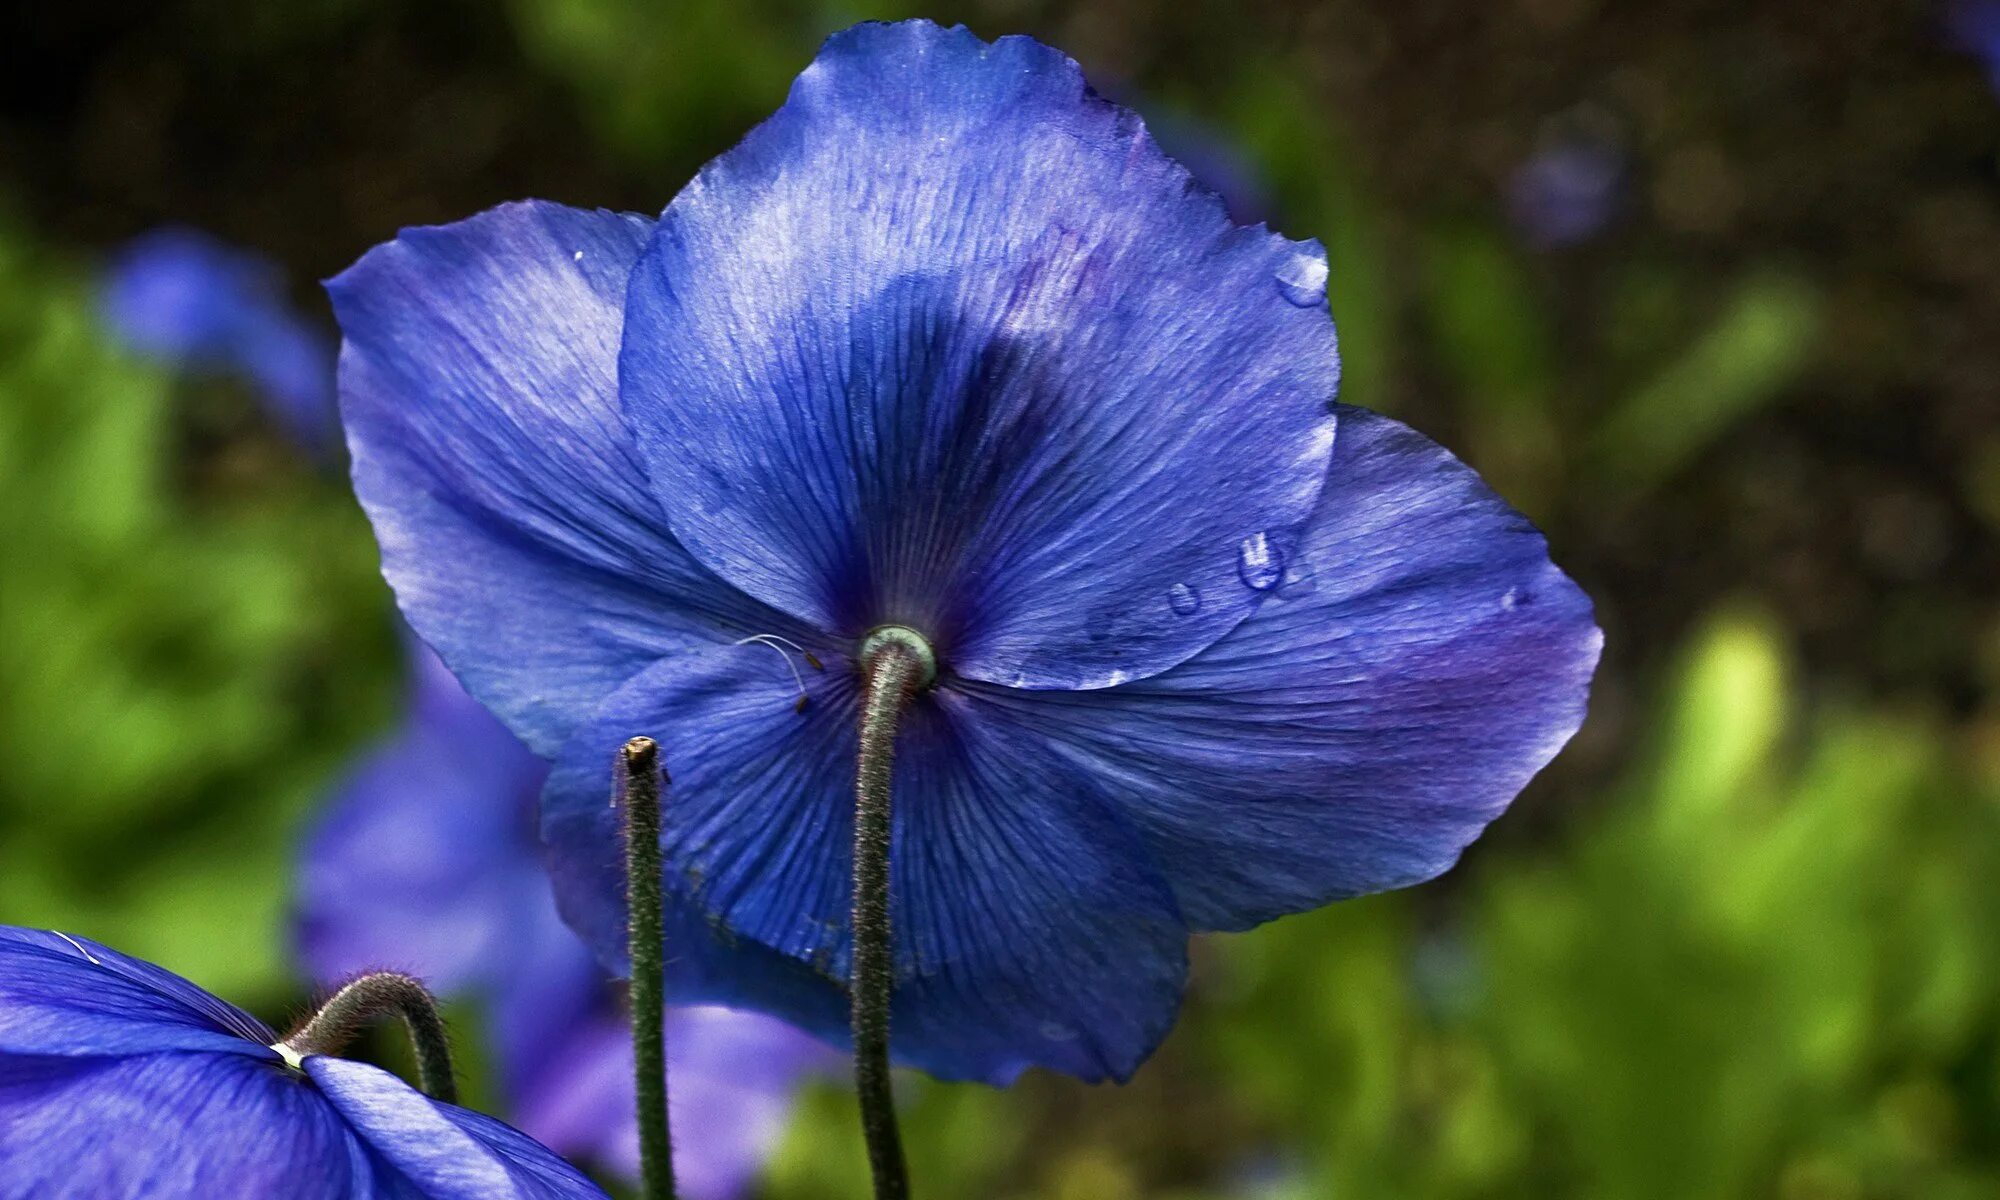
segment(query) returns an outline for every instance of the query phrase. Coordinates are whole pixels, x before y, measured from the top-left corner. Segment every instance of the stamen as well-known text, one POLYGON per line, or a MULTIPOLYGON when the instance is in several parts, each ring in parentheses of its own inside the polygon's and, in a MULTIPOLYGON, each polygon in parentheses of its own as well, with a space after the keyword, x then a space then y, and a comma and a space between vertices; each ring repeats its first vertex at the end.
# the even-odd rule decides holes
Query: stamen
POLYGON ((743 641, 759 640, 781 644, 798 652, 814 670, 824 671, 824 665, 812 652, 790 639, 774 634, 760 634, 743 641))
POLYGON ((83 945, 74 938, 60 931, 53 931, 57 937, 61 938, 72 946, 87 960, 94 965, 101 966, 105 965, 100 961, 96 959, 83 945))
POLYGON ((738 640, 732 645, 762 644, 778 653, 792 674, 799 693, 794 706, 796 712, 802 713, 810 701, 802 677, 786 649, 787 645, 801 654, 815 670, 824 670, 823 666, 816 657, 792 641, 774 634, 758 634, 738 640))

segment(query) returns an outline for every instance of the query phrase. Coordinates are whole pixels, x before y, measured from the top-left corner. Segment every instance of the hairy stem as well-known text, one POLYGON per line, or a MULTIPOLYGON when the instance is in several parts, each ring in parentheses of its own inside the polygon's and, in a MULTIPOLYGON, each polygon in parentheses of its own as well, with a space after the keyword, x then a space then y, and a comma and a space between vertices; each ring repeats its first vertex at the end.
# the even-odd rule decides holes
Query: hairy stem
POLYGON ((675 1189, 672 1157, 664 1033, 664 947, 661 836, 661 779, 657 743, 644 736, 631 738, 620 750, 618 795, 623 801, 630 971, 629 1002, 633 1041, 642 1189, 644 1200, 673 1200, 675 1189))
POLYGON ((901 714, 926 671, 926 665, 908 645, 887 640, 873 647, 861 663, 864 690, 857 761, 851 926, 853 940, 850 981, 851 1023, 857 1092, 876 1200, 907 1200, 909 1187, 891 1088, 889 1061, 889 1020, 893 981, 892 933, 889 907, 891 826, 891 775, 894 741, 901 714))
POLYGON ((432 995, 419 980, 406 974, 388 971, 367 973, 343 985, 296 1031, 282 1043, 297 1055, 338 1055, 365 1026, 386 1015, 400 1016, 408 1031, 417 1058, 420 1087, 431 1097, 446 1102, 456 1102, 456 1085, 447 1035, 432 995))

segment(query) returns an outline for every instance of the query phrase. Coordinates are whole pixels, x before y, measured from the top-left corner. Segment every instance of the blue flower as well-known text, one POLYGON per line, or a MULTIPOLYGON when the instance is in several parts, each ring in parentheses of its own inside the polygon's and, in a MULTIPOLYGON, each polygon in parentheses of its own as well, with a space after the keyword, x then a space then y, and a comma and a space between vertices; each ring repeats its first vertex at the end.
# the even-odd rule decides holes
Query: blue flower
POLYGON ((937 651, 939 680, 909 704, 897 745, 892 868, 895 1054, 940 1076, 1004 1081, 1034 1063, 1090 1079, 1128 1076, 1173 1024, 1192 930, 1225 930, 1439 874, 1578 727, 1600 642, 1586 597, 1549 562, 1543 538, 1450 455, 1392 420, 1333 404, 1337 367, 1320 247, 1230 223, 1219 200, 1158 151, 1138 117, 1091 94, 1073 62, 1041 44, 914 23, 861 26, 832 38, 778 113, 699 174, 656 221, 529 201, 379 246, 329 286, 345 337, 340 385, 356 480, 405 615, 472 691, 554 766, 542 805, 563 915, 615 966, 624 956, 618 828, 606 801, 614 749, 635 732, 659 738, 673 784, 665 802, 670 984, 679 997, 768 1009, 836 1042, 845 1039, 857 640, 884 623, 916 628, 937 651))
POLYGON ((191 229, 168 227, 143 235, 127 245, 110 265, 103 287, 102 311, 111 330, 138 351, 179 368, 236 375, 253 384, 287 434, 310 452, 327 453, 337 430, 333 392, 333 353, 324 336, 294 313, 284 299, 282 272, 268 260, 191 229))
POLYGON ((543 1147, 498 1121, 424 1096, 393 1075, 363 1063, 290 1051, 271 1028, 176 975, 79 937, 0 925, 0 1154, 7 1195, 99 1200, 273 1196, 333 1200, 424 1197, 457 1200, 602 1197, 604 1193, 543 1147))
POLYGON ((1609 141, 1589 136, 1565 136, 1552 139, 1537 149, 1513 174, 1507 199, 1512 220, 1528 239, 1547 248, 1584 242, 1602 231, 1613 215, 1626 166, 1621 155, 1609 141))
POLYGON ((2000 0, 1947 0, 1945 21, 1950 39, 1961 50, 1979 59, 1986 69, 1990 85, 2000 93, 2000 0))
MULTIPOLYGON (((403 729, 356 768, 309 839, 301 873, 298 927, 300 952, 315 978, 330 984, 368 969, 391 968, 422 977, 440 994, 474 996, 483 1001, 512 1117, 531 1136, 569 1157, 599 1161, 636 1177, 638 1147, 629 1031, 594 956, 560 920, 538 850, 533 809, 548 768, 463 690, 428 650, 417 647, 408 721, 403 729)), ((667 1025, 679 1190, 685 1200, 718 1200, 742 1194, 781 1135, 798 1078, 823 1054, 807 1036, 767 1016, 711 1007, 672 1010, 667 1025)))

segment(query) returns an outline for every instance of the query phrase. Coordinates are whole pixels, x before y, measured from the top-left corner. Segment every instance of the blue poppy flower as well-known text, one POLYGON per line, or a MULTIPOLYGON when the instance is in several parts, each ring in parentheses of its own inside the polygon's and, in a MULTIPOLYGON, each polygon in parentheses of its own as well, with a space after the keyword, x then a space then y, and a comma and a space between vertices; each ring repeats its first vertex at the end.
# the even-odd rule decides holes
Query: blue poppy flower
POLYGON ((7 1195, 64 1198, 287 1196, 301 1200, 559 1198, 604 1196, 602 1191, 543 1147, 497 1120, 429 1098, 377 1067, 330 1056, 295 1053, 265 1024, 170 972, 78 937, 0 925, 0 1154, 7 1195))
POLYGON ((1034 1063, 1090 1079, 1127 1076, 1170 1028, 1184 983, 1189 931, 1226 930, 1441 873, 1578 727, 1600 642, 1587 599, 1549 562, 1543 538, 1447 453, 1394 421, 1333 404, 1337 367, 1320 247, 1229 222, 1221 203, 1157 149, 1138 117, 1091 94, 1074 63, 1039 43, 914 23, 861 26, 832 38, 775 115, 700 173, 656 221, 529 201, 444 227, 408 230, 330 283, 344 337, 340 387, 356 480, 404 613, 470 689, 554 766, 542 806, 563 915, 615 966, 623 962, 624 911, 608 764, 625 737, 658 737, 673 784, 665 803, 670 986, 679 997, 762 1007, 836 1042, 845 1039, 858 640, 885 623, 920 630, 940 662, 936 684, 910 702, 897 744, 892 870, 895 1055, 943 1077, 1005 1080, 1034 1063))
POLYGON ((137 351, 184 369, 238 375, 253 385, 285 432, 309 452, 325 453, 336 431, 332 349, 322 333, 297 316, 285 300, 281 270, 266 259, 189 228, 167 227, 132 240, 114 259, 103 282, 102 309, 108 327, 137 351))
MULTIPOLYGON (((343 784, 308 841, 302 863, 297 934, 301 955, 314 976, 328 985, 370 969, 391 968, 422 977, 441 995, 471 995, 483 1002, 511 1116, 530 1136, 561 1153, 637 1176, 638 1150, 630 1035, 602 967, 559 917, 535 833, 534 806, 548 768, 466 693, 427 649, 415 646, 409 720, 401 731, 365 759, 343 784)), ((770 1017, 711 1007, 672 1009, 667 1026, 679 1193, 688 1200, 723 1200, 743 1193, 782 1134, 796 1082, 825 1054, 809 1037, 770 1017)))

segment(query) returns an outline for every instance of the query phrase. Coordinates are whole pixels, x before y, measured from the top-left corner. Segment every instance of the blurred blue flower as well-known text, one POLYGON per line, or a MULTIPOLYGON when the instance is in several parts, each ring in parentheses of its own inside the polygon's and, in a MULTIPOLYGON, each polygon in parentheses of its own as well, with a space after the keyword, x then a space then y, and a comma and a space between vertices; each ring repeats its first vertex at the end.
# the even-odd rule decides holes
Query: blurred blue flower
POLYGON ((832 38, 778 113, 699 174, 657 220, 529 202, 398 236, 330 284, 345 339, 340 390, 362 498, 405 614, 473 692, 554 765, 542 819, 564 913, 610 963, 622 966, 624 915, 609 767, 616 745, 639 731, 660 739, 673 785, 666 803, 670 984, 678 996, 773 1010, 832 1041, 845 1040, 858 639, 887 622, 920 630, 939 655, 937 685, 911 701, 897 745, 893 864, 896 1055, 937 1075, 1005 1081, 1032 1063, 1091 1079, 1131 1073, 1171 1026, 1184 984, 1189 930, 1227 929, 1439 874, 1574 732, 1601 641, 1586 598, 1549 561, 1542 537, 1447 453, 1394 421, 1332 403, 1338 373, 1320 247, 1230 223, 1220 202, 1157 149, 1138 117, 1091 94, 1074 63, 1039 43, 917 23, 861 26, 832 38))
POLYGON ((2000 92, 2000 0, 1954 0, 1947 4, 1946 23, 1953 42, 1963 51, 1977 58, 1985 65, 1991 85, 1996 92, 2000 92))
POLYGON ((169 226, 134 239, 114 259, 103 282, 102 311, 111 330, 138 351, 180 369, 238 375, 254 386, 287 434, 314 454, 328 454, 338 430, 333 392, 334 350, 322 333, 293 313, 285 298, 282 272, 274 263, 194 230, 169 226))
POLYGON ((1603 230, 1614 213, 1624 172, 1623 156, 1610 142, 1583 136, 1566 136, 1549 139, 1518 167, 1508 188, 1509 213, 1515 225, 1531 242, 1546 247, 1558 247, 1586 241, 1603 230))
MULTIPOLYGON (((297 934, 301 954, 314 977, 329 984, 368 969, 391 968, 422 977, 440 994, 477 996, 484 1005, 512 1119, 537 1139, 572 1158, 592 1160, 636 1176, 638 1148, 630 1038, 602 967, 560 919, 539 856, 532 809, 548 768, 463 690, 430 652, 414 645, 414 677, 407 725, 349 776, 307 844, 301 875, 297 934)), ((807 1036, 773 1018, 714 1007, 671 1010, 667 1027, 679 1183, 687 1200, 720 1200, 741 1194, 781 1134, 798 1077, 825 1053, 807 1036)))
POLYGON ((603 1197, 603 1192, 545 1148, 497 1120, 429 1098, 377 1067, 336 1057, 281 1051, 274 1030, 178 976, 89 941, 57 933, 0 925, 0 1188, 7 1196, 91 1200, 285 1196, 305 1200, 360 1200, 364 1198, 487 1200, 603 1197))

